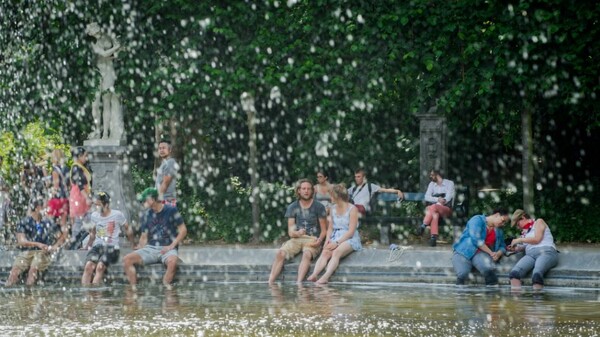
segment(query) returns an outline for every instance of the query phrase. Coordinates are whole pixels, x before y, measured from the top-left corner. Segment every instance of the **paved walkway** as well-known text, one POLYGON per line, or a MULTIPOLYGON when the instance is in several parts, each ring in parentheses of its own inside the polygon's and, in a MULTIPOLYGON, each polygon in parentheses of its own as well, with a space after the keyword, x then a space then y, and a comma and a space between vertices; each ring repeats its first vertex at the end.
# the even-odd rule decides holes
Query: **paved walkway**
MULTIPOLYGON (((367 248, 352 254, 343 261, 330 282, 409 282, 454 284, 455 277, 451 262, 452 251, 449 244, 433 248, 420 245, 409 247, 401 251, 392 251, 382 248, 367 248)), ((183 261, 177 275, 178 282, 208 282, 212 281, 253 282, 266 282, 276 250, 275 248, 254 247, 242 245, 221 246, 210 245, 206 246, 183 246, 180 250, 180 257, 183 261)), ((596 247, 560 246, 560 258, 558 266, 549 272, 545 283, 549 286, 572 287, 600 287, 600 250, 596 247)), ((83 269, 86 251, 62 251, 45 275, 46 282, 79 282, 83 269)), ((139 269, 140 282, 151 280, 160 281, 164 268, 160 265, 153 265, 139 269)), ((5 280, 18 251, 1 251, 0 256, 0 279, 5 280)), ((502 282, 508 283, 508 273, 519 257, 514 255, 509 257, 503 257, 498 266, 499 276, 502 282)), ((299 260, 298 256, 285 265, 281 280, 294 283, 299 260)), ((109 268, 108 278, 115 282, 126 282, 121 262, 109 268)), ((483 284, 483 278, 475 272, 470 283, 483 284)), ((131 248, 122 248, 121 257, 130 252, 131 248)), ((530 279, 525 279, 525 285, 531 285, 530 279)))

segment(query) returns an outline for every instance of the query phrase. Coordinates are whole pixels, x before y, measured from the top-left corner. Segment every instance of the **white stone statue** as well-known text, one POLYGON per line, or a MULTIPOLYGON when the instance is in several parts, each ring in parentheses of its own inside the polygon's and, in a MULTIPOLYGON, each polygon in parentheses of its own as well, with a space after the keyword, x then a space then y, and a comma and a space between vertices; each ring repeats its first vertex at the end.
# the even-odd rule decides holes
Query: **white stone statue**
POLYGON ((96 93, 94 101, 92 104, 92 114, 94 121, 94 129, 88 139, 104 139, 119 140, 124 139, 124 127, 122 111, 119 95, 115 91, 114 86, 117 75, 113 66, 113 60, 117 55, 117 51, 121 49, 120 43, 114 38, 103 32, 98 24, 94 22, 87 25, 86 29, 86 33, 97 40, 91 45, 93 50, 97 55, 97 66, 101 76, 101 84, 99 89, 96 93), (99 111, 102 103, 102 113, 99 111))

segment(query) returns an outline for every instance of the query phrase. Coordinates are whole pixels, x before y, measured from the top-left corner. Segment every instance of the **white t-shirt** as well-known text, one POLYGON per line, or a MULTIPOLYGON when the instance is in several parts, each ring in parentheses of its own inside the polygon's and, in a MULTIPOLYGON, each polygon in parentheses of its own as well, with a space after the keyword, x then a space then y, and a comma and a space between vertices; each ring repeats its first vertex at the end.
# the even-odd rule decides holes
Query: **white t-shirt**
POLYGON ((430 182, 426 191, 424 199, 428 202, 433 203, 437 203, 439 198, 432 195, 436 194, 441 194, 441 193, 445 194, 444 199, 446 199, 446 205, 450 206, 454 197, 455 189, 454 182, 447 179, 443 179, 441 184, 439 185, 435 182, 430 182))
POLYGON ((370 210, 370 200, 373 195, 380 190, 380 186, 370 183, 366 182, 359 186, 352 186, 348 191, 349 197, 353 200, 355 205, 363 205, 367 211, 370 210), (366 185, 368 184, 372 185, 370 187, 371 192, 369 195, 369 186, 366 185))
POLYGON ((111 209, 110 213, 107 217, 103 217, 100 213, 96 211, 92 213, 91 218, 92 223, 95 225, 96 231, 96 237, 93 246, 100 245, 110 245, 119 248, 119 236, 121 231, 121 227, 126 223, 126 219, 121 211, 111 209), (114 228, 111 235, 108 231, 109 225, 114 228))

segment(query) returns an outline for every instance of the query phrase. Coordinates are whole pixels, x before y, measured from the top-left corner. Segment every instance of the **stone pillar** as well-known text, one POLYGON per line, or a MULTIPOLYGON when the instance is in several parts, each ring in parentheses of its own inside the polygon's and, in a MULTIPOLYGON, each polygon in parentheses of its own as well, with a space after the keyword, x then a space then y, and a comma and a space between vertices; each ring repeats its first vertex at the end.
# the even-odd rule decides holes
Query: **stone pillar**
POLYGON ((140 206, 136 199, 131 173, 131 167, 129 159, 126 154, 127 147, 122 145, 122 141, 93 139, 85 141, 84 146, 87 151, 92 172, 93 181, 92 192, 103 191, 107 192, 111 198, 111 208, 119 210, 123 213, 128 221, 134 228, 138 228, 139 218, 140 206))
POLYGON ((428 173, 432 169, 441 169, 445 176, 448 174, 447 169, 447 131, 446 118, 435 114, 435 106, 425 114, 418 115, 420 122, 420 185, 420 190, 424 192, 430 182, 428 173))

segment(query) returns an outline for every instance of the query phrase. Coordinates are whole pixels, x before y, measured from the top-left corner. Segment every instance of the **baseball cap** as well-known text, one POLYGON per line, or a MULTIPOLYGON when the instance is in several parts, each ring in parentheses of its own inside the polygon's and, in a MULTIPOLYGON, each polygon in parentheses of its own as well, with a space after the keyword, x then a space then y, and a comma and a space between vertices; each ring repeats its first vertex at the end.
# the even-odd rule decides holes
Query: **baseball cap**
POLYGON ((524 210, 520 209, 517 209, 513 214, 511 217, 511 226, 513 226, 520 220, 522 216, 526 214, 524 210))
POLYGON ((144 202, 149 197, 153 197, 154 199, 158 199, 158 192, 156 188, 148 187, 150 188, 146 188, 142 193, 138 195, 138 198, 137 198, 139 202, 144 202))

